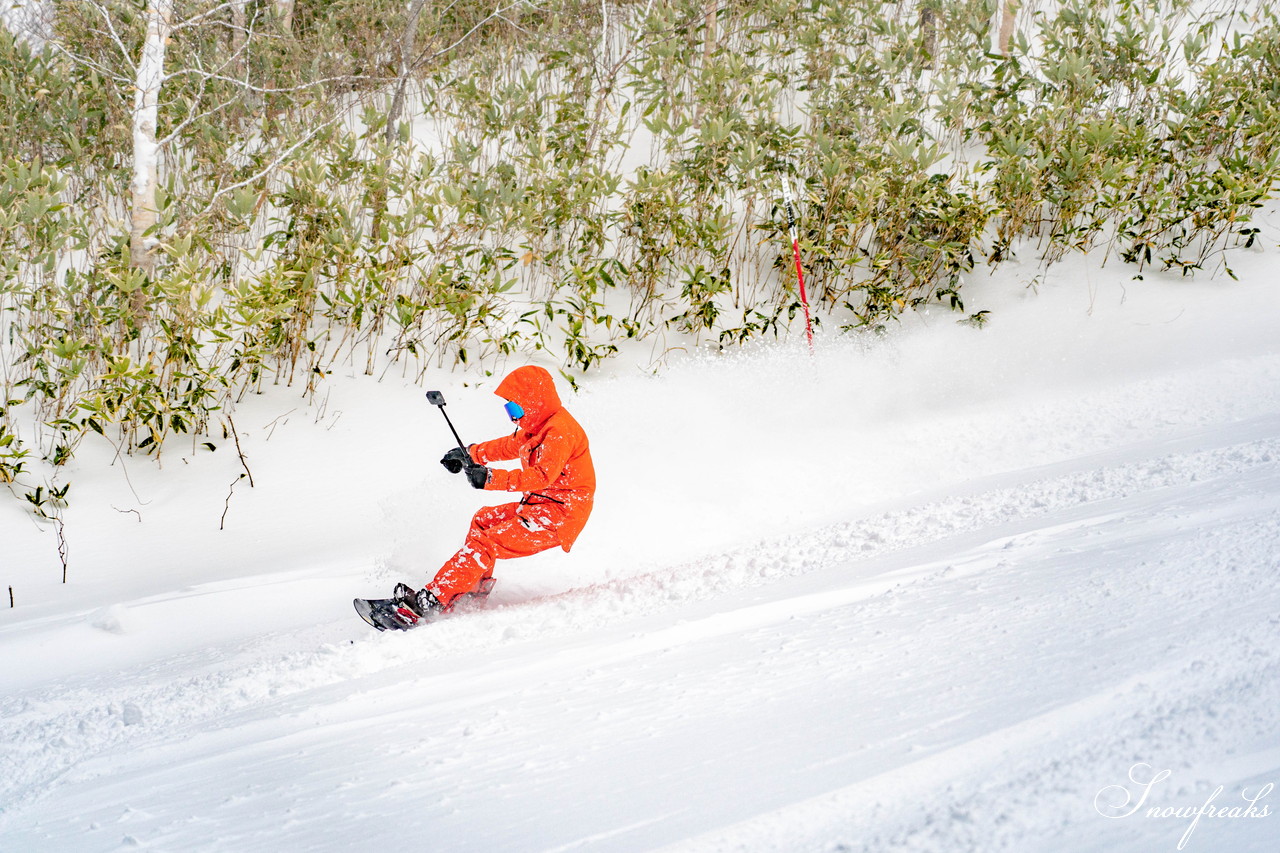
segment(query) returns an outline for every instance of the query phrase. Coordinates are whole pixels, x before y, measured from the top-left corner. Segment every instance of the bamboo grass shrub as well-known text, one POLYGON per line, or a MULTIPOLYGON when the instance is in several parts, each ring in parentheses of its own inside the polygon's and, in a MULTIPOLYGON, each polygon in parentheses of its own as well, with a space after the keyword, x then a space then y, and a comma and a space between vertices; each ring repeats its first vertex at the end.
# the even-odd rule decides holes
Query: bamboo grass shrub
POLYGON ((848 3, 828 10, 823 22, 830 30, 810 42, 826 49, 806 70, 807 86, 812 89, 810 136, 798 140, 798 158, 807 176, 807 240, 817 298, 830 309, 844 309, 847 327, 881 328, 901 311, 939 301, 961 310, 961 278, 983 254, 993 206, 963 157, 964 132, 973 121, 961 84, 977 75, 975 56, 986 57, 985 3, 927 7, 932 30, 924 35, 911 14, 888 18, 876 3, 848 3))
POLYGON ((1186 21, 1187 32, 1180 32, 1168 21, 1186 16, 1188 3, 1128 1, 1116 4, 1072 0, 1051 15, 1041 14, 1036 45, 1024 41, 996 66, 990 82, 972 86, 982 121, 974 135, 991 158, 982 167, 992 173, 992 193, 998 209, 991 258, 999 261, 1019 238, 1036 237, 1046 262, 1105 243, 1125 261, 1141 267, 1154 262, 1187 274, 1202 268, 1211 256, 1251 233, 1248 214, 1273 192, 1277 177, 1275 94, 1277 82, 1275 14, 1248 40, 1237 36, 1222 43, 1212 59, 1216 21, 1186 21), (1155 56, 1175 58, 1170 63, 1151 61, 1155 56))
MULTIPOLYGON (((320 0, 299 6, 293 21, 259 20, 272 37, 242 45, 220 17, 176 39, 170 54, 180 68, 162 111, 161 132, 175 134, 164 159, 153 273, 129 265, 123 196, 128 94, 108 72, 113 45, 100 16, 67 14, 56 31, 81 59, 0 38, 0 130, 11 143, 0 155, 0 478, 12 484, 68 457, 86 436, 103 434, 122 449, 156 453, 176 435, 215 436, 238 399, 277 383, 312 396, 334 368, 422 377, 429 369, 467 363, 491 370, 518 353, 543 353, 561 362, 568 374, 594 369, 629 342, 738 344, 787 331, 800 308, 780 201, 784 184, 799 196, 801 246, 817 320, 832 329, 883 329, 906 311, 937 304, 966 318, 965 277, 1019 254, 1045 266, 1076 252, 1099 250, 1111 261, 1191 273, 1229 270, 1227 250, 1258 239, 1249 215, 1274 192, 1280 173, 1280 29, 1274 9, 1250 0, 1197 17, 1187 0, 1065 0, 1023 12, 1006 50, 992 52, 997 3, 863 0, 759 0, 513 5, 495 19, 488 5, 469 2, 425 11, 411 64, 398 54, 407 5, 389 0, 320 0)), ((136 14, 127 3, 105 3, 127 47, 140 41, 136 14)))

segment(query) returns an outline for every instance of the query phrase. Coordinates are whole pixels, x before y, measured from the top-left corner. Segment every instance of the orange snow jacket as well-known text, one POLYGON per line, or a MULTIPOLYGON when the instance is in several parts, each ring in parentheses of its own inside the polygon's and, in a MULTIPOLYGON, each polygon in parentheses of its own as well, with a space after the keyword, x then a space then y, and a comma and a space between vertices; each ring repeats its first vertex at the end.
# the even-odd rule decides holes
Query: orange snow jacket
POLYGON ((495 392, 500 398, 517 403, 525 411, 513 435, 472 445, 469 449, 474 461, 486 465, 495 461, 520 459, 521 470, 493 469, 486 490, 524 492, 519 513, 525 526, 532 524, 556 530, 561 547, 568 552, 585 525, 593 505, 596 480, 587 437, 583 429, 562 405, 550 373, 537 366, 525 366, 516 369, 501 381, 495 392))

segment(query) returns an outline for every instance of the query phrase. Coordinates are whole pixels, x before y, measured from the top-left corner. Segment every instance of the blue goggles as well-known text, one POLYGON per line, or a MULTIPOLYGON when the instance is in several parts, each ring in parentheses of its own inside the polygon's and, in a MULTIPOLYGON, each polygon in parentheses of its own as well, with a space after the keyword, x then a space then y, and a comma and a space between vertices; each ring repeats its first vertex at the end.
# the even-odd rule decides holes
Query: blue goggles
POLYGON ((507 402, 504 407, 505 410, 512 421, 518 420, 524 416, 524 411, 520 405, 515 402, 507 402))

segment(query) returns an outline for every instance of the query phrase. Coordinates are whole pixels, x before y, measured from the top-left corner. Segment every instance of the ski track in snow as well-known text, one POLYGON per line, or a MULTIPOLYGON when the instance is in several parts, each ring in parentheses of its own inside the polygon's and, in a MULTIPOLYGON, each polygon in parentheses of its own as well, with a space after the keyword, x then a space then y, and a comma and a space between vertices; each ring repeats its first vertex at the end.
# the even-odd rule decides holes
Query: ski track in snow
MULTIPOLYGON (((934 496, 918 495, 835 524, 579 590, 467 612, 404 636, 366 633, 355 618, 243 639, 68 680, 34 675, 0 701, 0 834, 23 849, 96 850, 149 841, 159 849, 303 849, 323 838, 343 850, 385 817, 441 835, 440 849, 759 850, 885 850, 1172 849, 1185 829, 1183 821, 1108 821, 1093 813, 1093 795, 1139 762, 1160 762, 1182 774, 1166 801, 1198 806, 1208 785, 1244 782, 1280 768, 1274 725, 1280 687, 1280 416, 1201 428, 1140 449, 1123 448, 978 480, 934 496), (246 780, 200 816, 130 806, 130 784, 176 790, 191 774, 239 774, 246 780), (367 757, 353 758, 353 777, 338 779, 320 757, 362 742, 363 737, 403 780, 375 797, 367 757), (635 766, 602 784, 634 783, 638 820, 611 821, 607 797, 587 778, 598 763, 635 766), (581 756, 515 736, 521 726, 566 735, 545 713, 583 714, 581 756), (511 786, 527 772, 579 802, 559 806, 575 825, 536 813, 539 797, 511 786), (724 744, 752 743, 740 730, 777 731, 777 741, 719 758, 713 775, 706 740, 725 727, 724 744), (647 739, 688 739, 690 761, 666 769, 645 756, 647 739), (843 718, 808 717, 809 735, 785 730, 796 703, 818 708, 829 690, 843 718), (345 792, 364 808, 324 833, 315 810, 343 802, 345 792), (723 659, 719 677, 701 681, 681 676, 684 657, 723 659), (671 793, 700 785, 725 789, 693 812, 671 793), (266 769, 277 762, 296 762, 303 773, 292 789, 266 769), (627 719, 615 719, 592 691, 626 697, 627 719), (749 782, 762 769, 789 775, 771 792, 749 782), (418 740, 419 717, 457 721, 418 740), (1007 682, 1010 673, 1047 671, 1024 684, 1007 682), (746 718, 720 706, 727 700, 754 708, 746 718), (479 811, 487 800, 497 811, 490 825, 479 811)), ((18 626, 41 635, 126 631, 128 622, 173 606, 176 596, 18 626)), ((229 586, 183 591, 233 607, 258 589, 229 586)), ((1200 850, 1249 826, 1199 827, 1200 850)), ((1231 849, 1262 849, 1255 828, 1231 849)))

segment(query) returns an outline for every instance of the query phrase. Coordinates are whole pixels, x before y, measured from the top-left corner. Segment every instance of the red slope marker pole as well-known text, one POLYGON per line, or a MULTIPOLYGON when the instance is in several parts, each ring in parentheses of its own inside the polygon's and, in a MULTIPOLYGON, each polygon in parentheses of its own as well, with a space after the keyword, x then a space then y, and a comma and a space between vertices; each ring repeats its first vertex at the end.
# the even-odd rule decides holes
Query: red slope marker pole
POLYGON ((806 335, 810 352, 814 352, 813 336, 809 305, 806 292, 794 211, 791 192, 788 184, 784 180, 783 185, 784 198, 788 221, 789 234, 792 244, 794 261, 797 275, 800 298, 804 311, 806 335))

